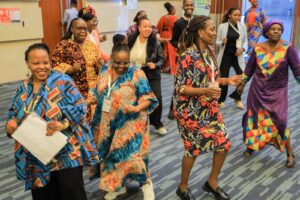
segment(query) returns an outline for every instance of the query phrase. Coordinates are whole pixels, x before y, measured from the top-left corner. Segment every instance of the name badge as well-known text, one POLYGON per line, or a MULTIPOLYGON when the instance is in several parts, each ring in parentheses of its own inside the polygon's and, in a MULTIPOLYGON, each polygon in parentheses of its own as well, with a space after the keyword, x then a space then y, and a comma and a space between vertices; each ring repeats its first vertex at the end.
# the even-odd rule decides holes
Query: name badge
POLYGON ((108 112, 110 112, 111 104, 111 99, 107 98, 105 98, 103 103, 102 110, 104 112, 110 113, 108 112))
POLYGON ((239 39, 237 39, 236 42, 236 46, 237 48, 241 48, 242 46, 241 40, 239 39))
POLYGON ((142 60, 137 60, 136 63, 136 64, 140 69, 142 66, 142 60))

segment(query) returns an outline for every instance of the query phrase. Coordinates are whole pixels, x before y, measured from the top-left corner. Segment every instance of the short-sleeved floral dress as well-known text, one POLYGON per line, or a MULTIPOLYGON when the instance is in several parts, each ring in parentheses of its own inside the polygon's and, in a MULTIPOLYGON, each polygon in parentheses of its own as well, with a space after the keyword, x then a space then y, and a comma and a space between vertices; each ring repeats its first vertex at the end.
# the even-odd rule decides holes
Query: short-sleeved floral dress
POLYGON ((192 157, 204 152, 230 150, 231 143, 228 137, 228 133, 224 123, 223 118, 218 108, 218 100, 204 95, 192 96, 187 96, 181 93, 185 87, 203 88, 208 87, 208 83, 212 81, 212 75, 217 82, 218 70, 215 58, 208 46, 206 51, 202 53, 203 57, 195 47, 191 47, 181 55, 179 63, 179 68, 176 75, 174 102, 174 111, 178 124, 179 131, 183 140, 185 149, 185 156, 192 157), (214 69, 214 73, 212 73, 212 69, 214 69), (206 63, 204 60, 205 57, 206 63))

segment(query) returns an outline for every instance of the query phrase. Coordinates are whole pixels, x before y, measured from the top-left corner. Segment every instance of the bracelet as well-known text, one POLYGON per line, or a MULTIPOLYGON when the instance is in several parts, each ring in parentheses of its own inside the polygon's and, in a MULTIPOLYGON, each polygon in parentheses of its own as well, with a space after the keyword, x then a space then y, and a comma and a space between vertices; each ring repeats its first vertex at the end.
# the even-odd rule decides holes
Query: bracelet
POLYGON ((64 124, 64 129, 67 129, 70 125, 70 121, 69 123, 68 119, 65 118, 62 122, 63 126, 64 124))
POLYGON ((182 94, 184 91, 186 86, 182 86, 181 88, 180 86, 179 93, 180 94, 182 94))

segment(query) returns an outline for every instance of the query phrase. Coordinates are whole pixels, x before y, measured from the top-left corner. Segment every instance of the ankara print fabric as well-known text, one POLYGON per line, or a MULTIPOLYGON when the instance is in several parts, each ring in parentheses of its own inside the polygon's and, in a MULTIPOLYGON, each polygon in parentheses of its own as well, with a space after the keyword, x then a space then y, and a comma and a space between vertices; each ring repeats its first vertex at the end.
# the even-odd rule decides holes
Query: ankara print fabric
POLYGON ((86 114, 86 106, 82 97, 73 81, 69 76, 53 71, 52 71, 47 80, 40 88, 35 96, 33 93, 33 88, 32 79, 30 78, 24 81, 18 89, 13 99, 9 110, 8 123, 11 123, 13 119, 20 125, 29 113, 34 112, 45 120, 50 121, 56 120, 59 121, 67 120, 70 124, 69 128, 62 131, 68 138, 68 143, 48 165, 44 165, 21 145, 17 141, 15 144, 15 160, 17 177, 21 180, 25 180, 25 190, 33 189, 33 188, 45 186, 49 180, 51 171, 57 171, 62 169, 73 168, 78 166, 89 165, 89 166, 97 164, 99 161, 98 155, 90 128, 85 116, 86 114))
MULTIPOLYGON (((78 63, 82 64, 81 70, 75 73, 70 75, 73 79, 77 87, 85 100, 88 98, 90 89, 94 88, 96 84, 100 66, 98 62, 100 57, 99 56, 98 47, 91 42, 87 40, 80 46, 71 40, 61 40, 56 46, 55 50, 53 51, 52 62, 52 66, 54 70, 64 73, 70 68, 72 67, 74 63, 78 63)), ((88 121, 91 122, 94 110, 89 105, 88 109, 87 116, 88 121)))
POLYGON ((267 19, 267 17, 265 11, 261 8, 250 8, 245 14, 245 23, 247 28, 248 38, 248 45, 247 54, 250 55, 253 50, 253 49, 258 42, 260 37, 262 34, 263 24, 267 19))
POLYGON ((110 99, 112 103, 111 104, 109 113, 102 111, 103 101, 107 97, 108 89, 108 80, 112 73, 112 68, 107 66, 103 66, 100 73, 96 89, 94 92, 97 97, 98 101, 92 125, 92 130, 96 138, 101 165, 101 174, 99 186, 101 190, 110 191, 116 191, 123 187, 126 180, 129 179, 134 180, 144 185, 149 177, 148 165, 150 141, 150 128, 148 115, 157 107, 158 101, 151 89, 147 79, 143 71, 135 67, 130 67, 116 79, 112 88, 110 99), (137 105, 147 100, 151 101, 151 104, 146 111, 138 113, 128 113, 124 112, 124 106, 129 105, 137 105))
POLYGON ((290 67, 297 81, 300 82, 300 61, 296 50, 288 41, 279 41, 279 45, 274 50, 270 52, 267 43, 258 43, 250 57, 244 72, 243 76, 245 83, 252 78, 247 99, 247 110, 242 121, 244 141, 248 149, 260 150, 268 144, 274 145, 279 151, 283 151, 288 138, 290 136, 290 132, 287 126, 288 98, 288 72, 290 67))

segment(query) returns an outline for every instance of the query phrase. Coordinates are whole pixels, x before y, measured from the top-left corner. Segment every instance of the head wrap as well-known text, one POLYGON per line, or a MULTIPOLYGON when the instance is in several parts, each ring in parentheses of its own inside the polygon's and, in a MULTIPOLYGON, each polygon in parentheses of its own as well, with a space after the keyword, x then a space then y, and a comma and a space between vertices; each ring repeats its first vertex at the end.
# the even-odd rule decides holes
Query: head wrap
POLYGON ((87 7, 83 9, 83 14, 92 13, 94 16, 95 14, 95 9, 94 9, 90 6, 87 7))
POLYGON ((249 0, 250 3, 252 3, 257 0, 249 0))
POLYGON ((264 23, 262 33, 264 37, 268 39, 267 35, 266 34, 267 32, 273 24, 278 24, 280 25, 282 29, 282 34, 284 30, 284 26, 282 21, 281 20, 273 19, 271 20, 270 20, 264 23))

